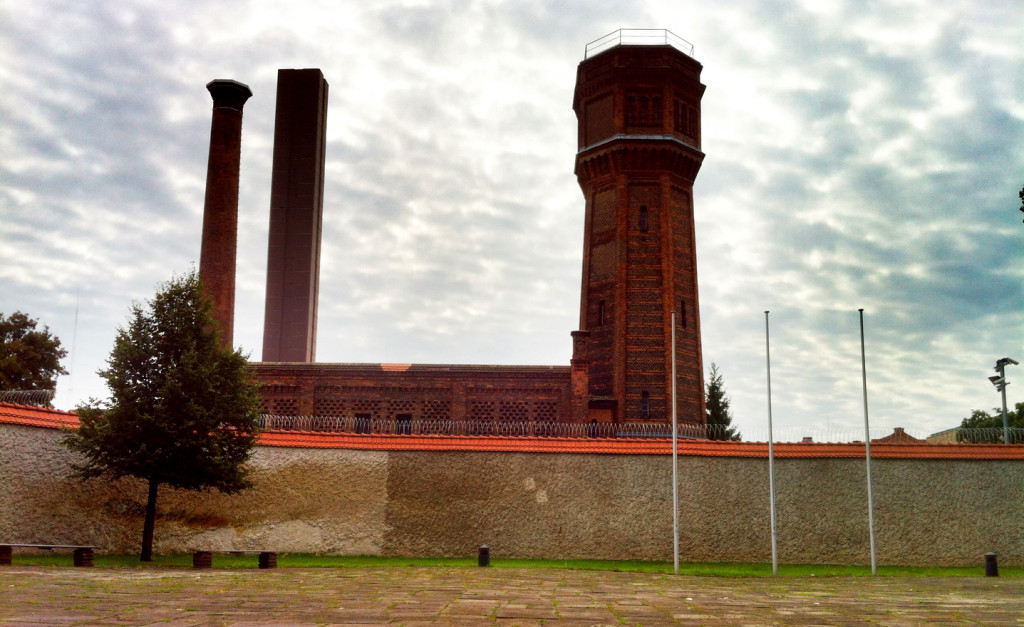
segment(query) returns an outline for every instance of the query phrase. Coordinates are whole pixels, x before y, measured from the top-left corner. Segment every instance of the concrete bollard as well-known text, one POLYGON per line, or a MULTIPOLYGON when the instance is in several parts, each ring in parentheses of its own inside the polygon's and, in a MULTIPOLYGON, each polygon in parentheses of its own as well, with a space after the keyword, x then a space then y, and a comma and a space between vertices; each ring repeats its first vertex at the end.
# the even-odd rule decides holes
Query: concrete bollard
POLYGON ((479 548, 478 557, 478 566, 482 567, 486 567, 490 565, 490 559, 489 546, 485 545, 481 545, 479 548))
POLYGON ((994 551, 989 553, 985 554, 985 573, 986 577, 999 577, 998 571, 997 555, 994 551))

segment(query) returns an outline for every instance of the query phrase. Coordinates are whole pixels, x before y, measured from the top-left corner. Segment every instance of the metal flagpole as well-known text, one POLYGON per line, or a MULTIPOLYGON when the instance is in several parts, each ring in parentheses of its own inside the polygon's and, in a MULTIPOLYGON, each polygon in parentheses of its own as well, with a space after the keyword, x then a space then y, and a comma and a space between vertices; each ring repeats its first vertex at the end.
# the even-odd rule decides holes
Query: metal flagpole
POLYGON ((775 485, 773 440, 771 398, 770 369, 769 326, 768 317, 770 312, 765 310, 766 338, 767 389, 768 395, 768 433, 769 467, 770 509, 771 538, 772 552, 772 567, 773 575, 778 575, 778 561, 776 512, 775 503, 775 485))
MULTIPOLYGON (((1002 381, 999 387, 1000 388, 1002 404, 1002 413, 1004 437, 1004 444, 1010 444, 1009 427, 1006 394, 1005 361, 1001 359, 997 363, 999 377, 1002 381)), ((76 309, 77 312, 77 304, 76 309)))
POLYGON ((679 575, 679 541, 678 486, 677 437, 677 378, 676 355, 676 313, 673 309, 671 313, 671 341, 672 345, 671 356, 672 402, 672 479, 673 501, 673 523, 674 573, 679 575))
POLYGON ((876 549, 875 542, 875 529, 873 511, 873 495, 871 465, 871 440, 869 424, 867 394, 865 349, 863 308, 859 309, 862 364, 863 397, 865 428, 866 460, 868 504, 869 536, 871 565, 872 575, 877 575, 876 549))

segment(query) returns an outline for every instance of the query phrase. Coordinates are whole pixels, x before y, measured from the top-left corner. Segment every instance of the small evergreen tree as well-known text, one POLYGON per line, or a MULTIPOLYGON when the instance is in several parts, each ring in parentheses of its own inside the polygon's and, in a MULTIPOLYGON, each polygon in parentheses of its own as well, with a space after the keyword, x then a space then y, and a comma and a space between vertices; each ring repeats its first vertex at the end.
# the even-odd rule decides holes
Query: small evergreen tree
POLYGON ((135 302, 127 328, 119 329, 106 369, 99 372, 110 388, 111 400, 104 404, 94 400, 78 411, 81 428, 65 437, 65 445, 83 455, 84 461, 73 466, 78 477, 137 477, 149 484, 140 560, 151 561, 158 486, 164 484, 187 490, 215 489, 232 494, 249 486, 246 465, 258 433, 257 391, 245 354, 222 346, 212 306, 195 271, 165 283, 145 309, 135 302))
POLYGON ((706 416, 709 429, 708 438, 714 440, 741 440, 741 433, 731 426, 732 418, 730 407, 730 400, 725 392, 722 376, 716 364, 712 363, 706 388, 706 416))

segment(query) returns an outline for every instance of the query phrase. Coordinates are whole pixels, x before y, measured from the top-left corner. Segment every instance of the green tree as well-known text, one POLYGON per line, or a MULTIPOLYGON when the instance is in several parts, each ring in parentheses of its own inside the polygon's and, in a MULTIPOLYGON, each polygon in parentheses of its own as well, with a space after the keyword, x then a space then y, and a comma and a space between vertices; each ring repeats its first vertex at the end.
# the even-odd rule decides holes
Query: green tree
POLYGON ((1021 202, 1021 204, 1020 211, 1024 212, 1024 188, 1023 186, 1020 192, 1019 191, 1019 195, 1021 202))
MULTIPOLYGON (((957 433, 957 440, 963 442, 990 443, 1000 443, 1004 442, 1002 408, 994 408, 991 413, 981 410, 972 410, 971 415, 963 419, 957 433)), ((1011 432, 1011 442, 1016 443, 1024 442, 1024 402, 1017 402, 1013 408, 1008 408, 1007 419, 1011 432)))
POLYGON ((79 410, 80 428, 66 437, 65 445, 82 454, 84 461, 73 466, 78 477, 135 477, 149 484, 140 560, 151 561, 158 486, 163 484, 187 490, 215 489, 232 494, 249 486, 246 464, 258 435, 257 391, 247 360, 241 352, 222 347, 211 304, 195 271, 165 283, 146 309, 134 302, 127 327, 119 329, 105 370, 98 371, 111 390, 111 399, 105 403, 94 400, 79 410))
POLYGON ((17 311, 9 316, 0 315, 0 390, 51 390, 55 388, 57 376, 68 372, 61 366, 60 360, 67 356, 67 351, 61 348, 60 340, 49 332, 49 328, 45 324, 41 330, 37 330, 38 322, 21 312, 17 311))
POLYGON ((725 392, 722 376, 716 364, 712 363, 708 381, 706 385, 706 415, 709 428, 709 439, 716 440, 741 440, 741 434, 737 429, 731 426, 732 418, 730 407, 730 400, 725 392))

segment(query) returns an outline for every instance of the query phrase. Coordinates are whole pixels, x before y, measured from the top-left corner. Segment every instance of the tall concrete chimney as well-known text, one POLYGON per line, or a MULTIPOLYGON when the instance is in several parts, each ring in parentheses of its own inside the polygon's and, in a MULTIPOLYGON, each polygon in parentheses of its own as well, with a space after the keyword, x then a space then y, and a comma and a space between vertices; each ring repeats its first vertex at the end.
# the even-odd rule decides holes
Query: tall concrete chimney
POLYGON ((214 315, 219 324, 223 346, 233 347, 233 324, 237 237, 237 224, 242 112, 245 103, 252 93, 249 87, 235 80, 217 79, 206 85, 213 99, 212 119, 199 274, 214 304, 214 315))
POLYGON ((269 236, 263 362, 314 362, 315 358, 325 159, 328 85, 319 69, 280 69, 278 75, 269 236))

